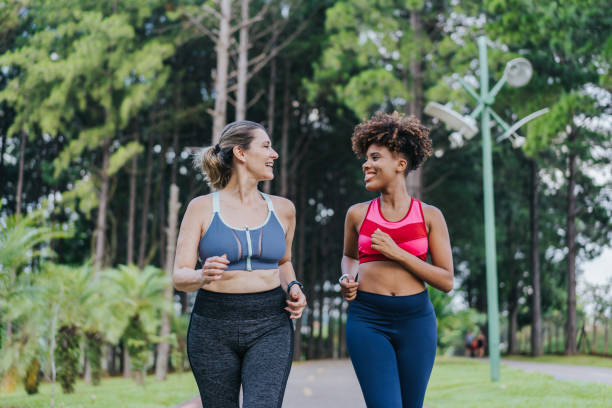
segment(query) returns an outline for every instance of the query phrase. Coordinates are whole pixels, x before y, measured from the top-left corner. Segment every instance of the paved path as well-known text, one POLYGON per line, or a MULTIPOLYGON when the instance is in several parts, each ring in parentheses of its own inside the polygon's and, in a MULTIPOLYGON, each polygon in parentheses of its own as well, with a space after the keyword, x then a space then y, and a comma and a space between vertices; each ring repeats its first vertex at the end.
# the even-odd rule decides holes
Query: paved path
MULTIPOLYGON (((336 408, 340 407, 361 408, 366 408, 359 385, 349 360, 322 360, 313 362, 302 362, 294 363, 291 370, 284 399, 283 408, 336 408)), ((176 408, 202 408, 199 397, 196 397, 176 408)))
POLYGON ((550 375, 559 380, 583 381, 608 384, 612 385, 612 368, 573 365, 535 362, 522 361, 502 359, 501 363, 504 365, 530 372, 537 372, 550 375))
MULTIPOLYGON (((317 360, 319 361, 293 363, 284 398, 283 408, 336 408, 340 407, 361 408, 366 408, 360 389, 351 364, 349 360, 317 360)), ((528 362, 502 359, 502 364, 519 369, 547 374, 559 380, 583 381, 612 384, 612 369, 608 368, 547 363, 528 362)), ((197 396, 175 408, 202 408, 199 396, 197 396)))

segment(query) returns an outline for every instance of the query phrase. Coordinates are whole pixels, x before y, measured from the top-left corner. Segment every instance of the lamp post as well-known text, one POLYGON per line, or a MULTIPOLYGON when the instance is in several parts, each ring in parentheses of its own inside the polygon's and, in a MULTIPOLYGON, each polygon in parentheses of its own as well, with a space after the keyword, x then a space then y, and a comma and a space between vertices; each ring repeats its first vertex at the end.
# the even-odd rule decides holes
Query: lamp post
POLYGON ((492 381, 498 381, 500 377, 500 345, 496 251, 494 198, 493 189, 493 172, 490 124, 491 116, 505 131, 496 141, 514 137, 512 141, 514 146, 520 145, 523 139, 515 133, 518 128, 530 120, 547 112, 547 108, 533 113, 511 126, 506 123, 491 108, 497 94, 507 81, 510 86, 519 87, 525 85, 530 79, 532 72, 531 64, 525 58, 517 58, 508 63, 502 77, 489 92, 489 77, 487 59, 487 38, 482 36, 478 38, 480 75, 480 96, 465 81, 458 79, 468 94, 474 98, 478 104, 469 117, 465 117, 451 109, 431 101, 425 108, 425 113, 438 118, 447 124, 450 128, 469 139, 478 131, 473 120, 480 114, 480 129, 482 137, 483 183, 484 205, 485 239, 487 295, 488 339, 490 365, 490 376, 492 381))

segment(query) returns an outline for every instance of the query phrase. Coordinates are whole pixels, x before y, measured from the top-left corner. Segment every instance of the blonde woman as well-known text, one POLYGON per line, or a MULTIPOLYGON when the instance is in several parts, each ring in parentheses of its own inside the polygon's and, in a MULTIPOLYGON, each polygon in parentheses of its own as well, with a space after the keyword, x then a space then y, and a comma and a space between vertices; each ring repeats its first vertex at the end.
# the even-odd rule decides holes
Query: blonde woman
POLYGON ((237 121, 227 125, 223 130, 218 144, 205 150, 201 157, 201 165, 208 183, 216 192, 192 199, 183 218, 178 239, 173 278, 175 289, 183 291, 198 291, 188 331, 188 356, 205 408, 238 408, 239 390, 243 387, 243 408, 262 408, 281 407, 293 353, 293 328, 291 320, 300 318, 306 302, 301 283, 296 280, 291 260, 291 249, 295 225, 295 208, 290 200, 262 193, 256 188, 260 181, 273 179, 273 164, 278 157, 264 128, 259 124, 248 121, 237 121), (198 257, 203 266, 195 270, 198 257))

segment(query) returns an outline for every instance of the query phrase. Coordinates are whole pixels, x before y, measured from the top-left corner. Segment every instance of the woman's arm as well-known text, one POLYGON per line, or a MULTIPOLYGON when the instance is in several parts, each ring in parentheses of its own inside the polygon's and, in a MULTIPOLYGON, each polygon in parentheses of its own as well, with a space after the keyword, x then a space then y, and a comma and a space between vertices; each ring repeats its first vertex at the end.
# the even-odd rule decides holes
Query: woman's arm
MULTIPOLYGON (((296 212, 295 207, 291 201, 286 199, 278 199, 276 207, 281 211, 281 215, 287 226, 286 235, 286 251, 283 257, 279 262, 279 276, 282 288, 286 291, 288 284, 296 279, 295 272, 292 263, 292 243, 294 235, 296 222, 296 212)), ((292 285, 288 295, 286 310, 291 313, 290 319, 297 319, 301 317, 303 309, 307 306, 306 298, 299 285, 292 285)))
POLYGON ((347 212, 345 220, 344 243, 343 256, 341 262, 342 279, 340 281, 342 295, 347 301, 351 301, 355 298, 359 283, 355 281, 358 271, 359 266, 358 253, 358 240, 356 207, 352 206, 347 212))
POLYGON ((224 255, 220 257, 211 257, 206 259, 202 269, 195 270, 197 259, 197 250, 201 234, 202 218, 202 214, 209 214, 211 211, 210 207, 206 212, 205 197, 198 197, 191 201, 182 220, 177 242, 174 268, 172 277, 174 286, 177 290, 187 292, 194 291, 199 289, 212 281, 220 279, 228 263, 227 257, 224 255))
POLYGON ((429 244, 429 251, 431 256, 432 264, 426 262, 399 247, 389 235, 378 229, 372 235, 372 248, 380 252, 388 258, 397 262, 404 268, 411 273, 434 287, 445 292, 449 292, 453 287, 454 274, 449 235, 445 220, 441 212, 436 208, 432 206, 427 206, 427 223, 429 227, 429 232, 428 236, 429 244))

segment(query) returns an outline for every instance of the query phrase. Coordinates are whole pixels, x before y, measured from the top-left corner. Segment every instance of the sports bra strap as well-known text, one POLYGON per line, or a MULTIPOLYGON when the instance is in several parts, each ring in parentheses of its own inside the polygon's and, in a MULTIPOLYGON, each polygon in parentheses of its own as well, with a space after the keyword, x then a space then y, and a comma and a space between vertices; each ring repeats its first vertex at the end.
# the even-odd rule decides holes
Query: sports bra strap
POLYGON ((268 208, 270 212, 274 212, 274 209, 272 201, 268 195, 268 194, 261 192, 261 193, 265 200, 268 206, 268 208))
POLYGON ((219 198, 219 191, 216 191, 214 192, 213 193, 212 199, 213 203, 213 213, 219 213, 220 209, 219 198))

